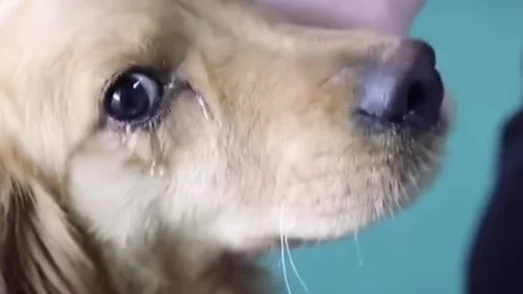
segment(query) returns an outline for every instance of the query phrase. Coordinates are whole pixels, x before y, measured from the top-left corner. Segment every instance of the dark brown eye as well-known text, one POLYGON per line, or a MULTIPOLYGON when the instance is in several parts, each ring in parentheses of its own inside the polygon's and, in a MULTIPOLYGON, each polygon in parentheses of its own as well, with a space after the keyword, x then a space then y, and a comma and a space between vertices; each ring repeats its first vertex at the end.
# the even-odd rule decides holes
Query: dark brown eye
POLYGON ((159 79, 152 73, 146 70, 140 69, 130 69, 119 76, 108 88, 104 95, 103 105, 107 114, 113 119, 117 121, 131 123, 144 121, 154 116, 159 107, 163 94, 163 87, 159 79))

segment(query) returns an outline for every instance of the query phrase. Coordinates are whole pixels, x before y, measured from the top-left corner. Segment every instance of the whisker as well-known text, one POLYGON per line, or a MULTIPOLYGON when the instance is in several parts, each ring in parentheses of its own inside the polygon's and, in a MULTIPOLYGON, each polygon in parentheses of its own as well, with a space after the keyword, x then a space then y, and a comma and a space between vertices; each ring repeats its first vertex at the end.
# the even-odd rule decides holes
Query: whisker
POLYGON ((287 254, 291 267, 293 270, 295 275, 302 287, 306 292, 307 293, 309 293, 309 289, 299 273, 293 259, 290 248, 288 240, 288 238, 286 235, 285 239, 285 243, 287 254))
POLYGON ((284 205, 282 205, 280 213, 280 220, 279 224, 280 228, 279 227, 280 235, 280 258, 282 266, 282 270, 284 278, 284 280, 288 294, 292 294, 292 292, 290 284, 287 273, 285 257, 285 244, 283 231, 284 211, 284 205))
POLYGON ((364 266, 363 265, 363 258, 360 249, 358 237, 358 233, 356 231, 353 238, 355 245, 358 262, 360 267, 364 266))
POLYGON ((287 272, 285 257, 285 251, 283 234, 280 234, 280 240, 281 254, 280 259, 281 257, 282 268, 284 279, 285 284, 287 289, 288 294, 292 294, 292 292, 290 284, 288 277, 287 272))

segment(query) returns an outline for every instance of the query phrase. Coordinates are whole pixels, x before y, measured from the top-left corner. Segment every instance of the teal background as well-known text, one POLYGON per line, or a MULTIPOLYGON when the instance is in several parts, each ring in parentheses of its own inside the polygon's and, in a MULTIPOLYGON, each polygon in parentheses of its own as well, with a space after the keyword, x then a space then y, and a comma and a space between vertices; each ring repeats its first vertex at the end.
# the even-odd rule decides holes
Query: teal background
MULTIPOLYGON (((454 294, 463 293, 464 263, 468 255, 471 238, 489 193, 492 180, 492 170, 497 149, 498 130, 506 117, 518 106, 521 95, 520 88, 520 72, 523 49, 523 0, 429 0, 416 22, 412 34, 429 41, 435 48, 438 54, 438 65, 448 88, 453 94, 458 110, 457 123, 449 146, 447 163, 438 181, 415 206, 392 219, 379 224, 358 235, 357 242, 353 239, 309 249, 301 249, 293 252, 294 261, 311 294, 454 294)), ((293 294, 306 294, 288 265, 287 270, 293 294)), ((278 266, 279 256, 272 256, 268 261, 283 284, 282 269, 278 266)), ((284 286, 282 292, 287 293, 284 286)))

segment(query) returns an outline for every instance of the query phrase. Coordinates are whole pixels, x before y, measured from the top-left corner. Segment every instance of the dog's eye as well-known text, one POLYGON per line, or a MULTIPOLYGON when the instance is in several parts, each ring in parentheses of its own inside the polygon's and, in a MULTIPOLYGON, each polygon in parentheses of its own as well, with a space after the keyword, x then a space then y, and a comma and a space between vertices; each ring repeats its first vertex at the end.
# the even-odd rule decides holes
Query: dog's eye
POLYGON ((163 92, 163 88, 161 83, 157 76, 147 70, 139 69, 131 69, 118 76, 108 88, 104 95, 103 103, 106 113, 113 119, 117 121, 134 123, 146 120, 154 116, 162 99, 163 92))

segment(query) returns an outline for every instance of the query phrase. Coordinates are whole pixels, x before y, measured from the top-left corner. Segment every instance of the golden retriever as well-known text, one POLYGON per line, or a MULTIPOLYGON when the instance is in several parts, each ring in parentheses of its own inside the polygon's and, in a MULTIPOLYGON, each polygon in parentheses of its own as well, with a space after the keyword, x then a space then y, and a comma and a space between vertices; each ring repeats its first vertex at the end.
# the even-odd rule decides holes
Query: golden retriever
POLYGON ((434 50, 422 41, 390 37, 363 31, 333 31, 300 27, 284 23, 245 0, 0 0, 0 294, 144 294, 148 293, 227 294, 271 293, 274 289, 256 264, 258 257, 280 246, 338 239, 360 230, 411 203, 434 178, 443 155, 450 119, 441 79, 435 68, 434 50))

